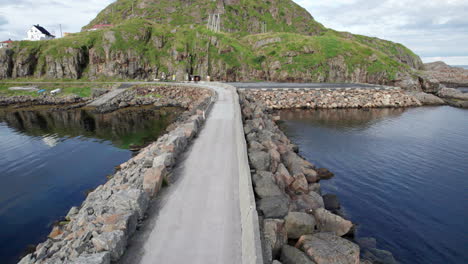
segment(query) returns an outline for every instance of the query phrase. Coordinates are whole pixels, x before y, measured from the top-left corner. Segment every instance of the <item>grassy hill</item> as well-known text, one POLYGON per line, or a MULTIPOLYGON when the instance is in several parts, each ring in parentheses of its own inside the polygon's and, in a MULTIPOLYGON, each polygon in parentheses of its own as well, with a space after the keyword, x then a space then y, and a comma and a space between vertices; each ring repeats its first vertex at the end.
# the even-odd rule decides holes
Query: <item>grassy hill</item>
POLYGON ((317 23, 309 13, 290 0, 271 0, 267 1, 237 0, 212 1, 208 0, 179 1, 159 0, 119 0, 104 9, 84 30, 98 24, 114 24, 112 28, 96 31, 77 33, 62 39, 37 42, 17 41, 11 50, 0 50, 0 78, 95 79, 153 79, 164 75, 175 76, 180 80, 185 79, 187 74, 210 76, 215 80, 234 81, 247 81, 258 80, 281 81, 359 82, 391 84, 405 76, 411 76, 423 65, 418 56, 403 46, 392 42, 328 29, 317 23), (209 16, 220 13, 220 31, 212 30, 208 25, 209 16))

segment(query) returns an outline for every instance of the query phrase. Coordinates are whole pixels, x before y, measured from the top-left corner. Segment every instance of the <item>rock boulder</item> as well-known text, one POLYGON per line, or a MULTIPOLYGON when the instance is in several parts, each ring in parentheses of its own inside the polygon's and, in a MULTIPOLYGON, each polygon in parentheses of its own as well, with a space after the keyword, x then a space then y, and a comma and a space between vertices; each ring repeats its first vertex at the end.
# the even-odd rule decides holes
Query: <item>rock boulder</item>
POLYGON ((353 226, 352 222, 346 220, 339 216, 334 214, 323 208, 320 208, 314 211, 314 216, 317 222, 317 227, 319 231, 324 232, 331 232, 338 236, 342 236, 346 234, 350 231, 353 226))
POLYGON ((118 230, 111 232, 107 233, 103 233, 96 237, 92 238, 92 242, 94 246, 98 252, 106 251, 110 251, 110 256, 112 261, 117 261, 124 253, 126 246, 126 240, 124 232, 118 230))
POLYGON ((283 264, 314 264, 314 263, 305 253, 298 249, 294 247, 286 245, 284 245, 281 251, 281 260, 283 264))
POLYGON ((288 239, 297 239, 304 235, 312 234, 314 232, 316 223, 314 217, 309 214, 300 212, 289 212, 285 219, 285 226, 287 233, 288 239))
POLYGON ((360 251, 359 246, 347 240, 335 235, 332 233, 316 233, 318 234, 302 236, 299 240, 296 246, 301 249, 317 264, 359 264, 360 260, 360 251))
POLYGON ((287 235, 285 227, 285 223, 284 220, 278 219, 265 219, 263 222, 263 246, 265 254, 266 261, 270 261, 275 258, 278 258, 282 247, 287 243, 287 235))
POLYGON ((289 202, 287 198, 283 195, 278 195, 280 196, 273 196, 264 198, 258 201, 258 209, 265 217, 266 218, 283 218, 287 215, 289 206, 289 202))
POLYGON ((270 168, 271 160, 270 162, 270 157, 269 153, 262 151, 255 151, 255 150, 249 152, 249 156, 250 164, 252 168, 258 171, 268 171, 270 168))
POLYGON ((71 264, 110 264, 111 262, 111 257, 109 252, 101 252, 103 253, 90 254, 86 254, 79 257, 75 260, 70 263, 71 264))

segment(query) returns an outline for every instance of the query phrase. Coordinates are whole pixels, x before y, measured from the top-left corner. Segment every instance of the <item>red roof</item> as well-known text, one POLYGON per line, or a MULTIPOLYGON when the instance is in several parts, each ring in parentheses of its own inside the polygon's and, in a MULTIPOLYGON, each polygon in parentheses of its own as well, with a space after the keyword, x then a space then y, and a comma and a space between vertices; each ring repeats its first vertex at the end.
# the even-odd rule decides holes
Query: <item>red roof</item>
POLYGON ((98 29, 103 28, 110 27, 114 26, 111 24, 99 24, 92 27, 94 29, 98 29))
POLYGON ((4 41, 0 42, 1 43, 13 43, 13 41, 11 40, 6 40, 8 41, 4 41))

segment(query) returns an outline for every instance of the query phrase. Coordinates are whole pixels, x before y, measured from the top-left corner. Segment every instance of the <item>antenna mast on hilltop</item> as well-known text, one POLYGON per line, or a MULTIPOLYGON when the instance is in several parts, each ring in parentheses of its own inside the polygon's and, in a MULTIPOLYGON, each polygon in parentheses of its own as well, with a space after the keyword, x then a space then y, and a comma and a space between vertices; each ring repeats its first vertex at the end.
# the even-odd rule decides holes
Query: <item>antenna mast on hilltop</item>
POLYGON ((216 32, 216 33, 221 31, 221 14, 209 14, 208 22, 207 25, 208 29, 212 30, 212 31, 216 32))
POLYGON ((262 30, 261 28, 262 33, 267 33, 267 26, 266 22, 263 22, 262 25, 262 30))

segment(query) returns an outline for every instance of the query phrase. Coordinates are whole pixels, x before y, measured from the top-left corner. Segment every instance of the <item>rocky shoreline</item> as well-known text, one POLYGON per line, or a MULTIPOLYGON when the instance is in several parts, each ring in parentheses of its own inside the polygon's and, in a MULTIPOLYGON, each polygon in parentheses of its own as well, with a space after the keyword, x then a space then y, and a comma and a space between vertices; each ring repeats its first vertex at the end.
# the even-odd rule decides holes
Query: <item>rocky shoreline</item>
POLYGON ((377 249, 375 244, 370 243, 373 239, 366 239, 354 240, 355 225, 344 216, 340 209, 340 204, 337 197, 333 195, 321 195, 320 186, 320 181, 333 177, 333 173, 324 168, 318 168, 298 155, 298 150, 278 127, 274 121, 274 117, 268 113, 269 110, 292 105, 304 107, 302 103, 294 104, 293 99, 287 100, 288 104, 282 104, 269 98, 264 105, 262 100, 269 96, 268 92, 262 96, 261 92, 239 91, 244 123, 244 130, 248 145, 249 158, 260 223, 264 259, 265 263, 279 264, 316 263, 397 263, 390 252, 377 249))
POLYGON ((73 105, 78 104, 78 108, 79 107, 85 104, 91 100, 91 98, 84 98, 74 95, 69 95, 61 97, 59 96, 45 95, 36 97, 27 95, 20 95, 18 96, 0 96, 0 107, 12 106, 19 107, 37 106, 40 105, 56 106, 73 105))
MULTIPOLYGON (((182 154, 203 125, 206 115, 210 110, 216 95, 214 91, 203 88, 179 87, 165 87, 166 95, 171 94, 175 96, 184 93, 186 100, 177 102, 179 106, 184 106, 187 110, 167 129, 168 133, 160 138, 154 143, 141 150, 138 155, 118 167, 116 172, 105 184, 100 186, 90 193, 80 207, 72 207, 66 217, 66 221, 54 227, 47 240, 36 247, 34 252, 24 257, 19 263, 23 264, 42 263, 86 263, 107 264, 120 258, 124 253, 128 240, 145 218, 145 213, 151 199, 155 197, 169 177, 178 157, 182 154)), ((162 92, 161 88, 157 87, 146 86, 134 89, 121 99, 125 101, 131 101, 136 99, 132 95, 143 93, 147 95, 162 92)), ((144 100, 162 106, 164 103, 154 98, 144 100)), ((168 98, 166 103, 173 99, 168 98)))
POLYGON ((329 89, 325 88, 317 89, 282 89, 272 90, 250 89, 243 90, 242 92, 259 102, 263 102, 268 109, 290 109, 294 108, 313 109, 351 108, 399 107, 404 107, 421 106, 422 104, 419 100, 403 91, 402 89, 393 87, 369 88, 350 88, 337 88, 329 89))

